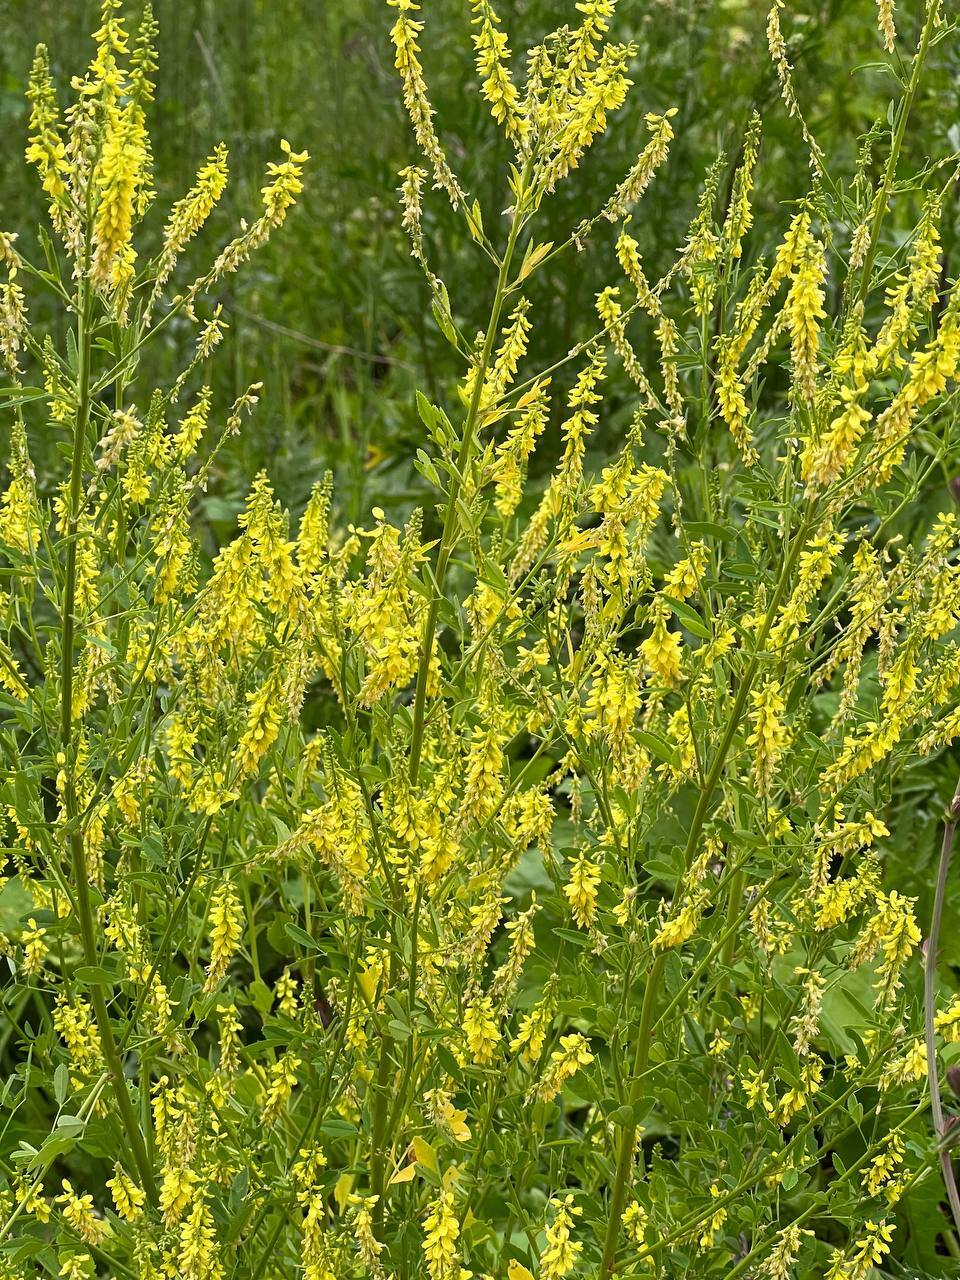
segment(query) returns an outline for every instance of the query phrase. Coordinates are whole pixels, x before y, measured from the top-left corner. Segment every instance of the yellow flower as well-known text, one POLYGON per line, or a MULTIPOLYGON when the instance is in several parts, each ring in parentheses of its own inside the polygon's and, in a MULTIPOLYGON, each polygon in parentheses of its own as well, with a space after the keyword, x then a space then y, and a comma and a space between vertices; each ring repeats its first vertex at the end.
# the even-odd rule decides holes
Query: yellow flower
POLYGON ((119 107, 109 108, 105 136, 94 179, 99 193, 94 225, 94 252, 91 275, 98 287, 122 288, 129 285, 133 277, 132 231, 139 190, 148 179, 146 134, 142 110, 133 100, 119 107))
MULTIPOLYGON (((713 1247, 716 1233, 720 1230, 727 1218, 727 1209, 719 1208, 711 1216, 707 1225, 699 1237, 700 1248, 705 1250, 713 1247)), ((721 1193, 717 1182, 712 1182, 710 1189, 711 1198, 718 1199, 721 1193)))
POLYGON ((194 1193, 199 1183, 199 1178, 191 1169, 175 1165, 167 1168, 164 1173, 159 1194, 159 1203, 165 1225, 172 1226, 181 1219, 184 1211, 194 1197, 194 1193))
POLYGON ((583 1034, 575 1032, 560 1038, 560 1048, 551 1055, 542 1077, 531 1089, 530 1098, 542 1101, 550 1101, 556 1097, 568 1080, 572 1078, 582 1066, 588 1065, 595 1059, 583 1034))
POLYGON ((545 1230, 545 1246, 540 1259, 540 1280, 563 1280, 575 1266, 583 1247, 581 1243, 572 1240, 571 1233, 574 1217, 582 1211, 574 1205, 572 1195, 567 1195, 563 1199, 553 1198, 550 1203, 555 1212, 554 1220, 545 1230))
POLYGON ((26 928, 21 935, 21 940, 24 950, 23 971, 24 975, 29 977, 36 976, 40 971, 48 949, 43 940, 46 935, 46 930, 39 926, 34 919, 30 917, 26 928))
POLYGON ((492 1002, 488 996, 481 995, 473 998, 464 1010, 462 1022, 463 1030, 467 1045, 473 1059, 479 1065, 489 1064, 493 1059, 495 1048, 501 1037, 492 1006, 492 1002))
POLYGON ((664 950, 670 949, 683 945, 696 932, 707 900, 707 894, 699 893, 691 897, 684 897, 678 910, 663 923, 654 937, 652 946, 657 949, 664 950))
POLYGON ((26 153, 26 159, 37 167, 44 190, 51 198, 51 212, 56 226, 60 221, 59 205, 67 193, 66 180, 70 171, 58 115, 55 89, 50 75, 48 52, 44 44, 38 44, 30 74, 27 95, 31 103, 29 130, 30 141, 26 153))
POLYGON ((776 683, 769 679, 762 687, 751 694, 754 706, 751 716, 754 731, 747 737, 747 745, 754 748, 753 776, 760 794, 766 796, 770 794, 780 758, 789 741, 789 734, 782 722, 784 703, 776 683))
POLYGON ((433 123, 434 111, 429 101, 421 63, 418 56, 420 48, 416 40, 424 25, 410 16, 420 8, 413 0, 388 0, 389 4, 398 10, 398 16, 390 34, 395 50, 395 66, 400 74, 404 103, 413 126, 418 145, 432 167, 435 184, 446 191, 454 207, 458 207, 463 198, 463 193, 448 164, 433 123))
POLYGON ((790 332, 795 386, 805 400, 812 401, 815 391, 819 342, 819 322, 825 315, 823 304, 826 268, 823 244, 808 234, 802 247, 800 260, 795 269, 785 308, 787 323, 790 332))
POLYGON ((242 935, 243 913, 240 900, 231 881, 226 881, 214 891, 210 908, 211 948, 204 991, 213 991, 222 979, 230 962, 236 953, 242 935))
POLYGON ((639 1202, 634 1201, 626 1207, 621 1218, 627 1238, 637 1245, 643 1245, 648 1218, 647 1212, 639 1202))
POLYGON ((597 889, 600 883, 602 874, 601 867, 596 863, 589 860, 582 852, 573 863, 569 879, 562 889, 569 902, 576 924, 582 928, 590 928, 596 916, 597 906, 597 889))
POLYGON ((155 297, 172 272, 178 256, 183 249, 202 228, 220 199, 228 181, 228 153, 224 144, 219 144, 198 171, 195 184, 187 195, 173 205, 164 230, 164 240, 159 262, 156 269, 154 292, 155 297))
POLYGON ((264 1124, 269 1125, 277 1122, 297 1083, 297 1073, 302 1061, 289 1051, 268 1068, 266 1081, 261 1090, 259 1099, 262 1109, 262 1117, 264 1124))
POLYGON ((237 763, 241 776, 254 773, 268 750, 276 740, 281 725, 283 707, 281 698, 282 690, 279 670, 273 669, 258 689, 248 694, 249 706, 246 725, 237 747, 237 763))
POLYGON ((57 1203, 63 1206, 62 1212, 64 1219, 82 1240, 89 1245, 98 1246, 110 1233, 110 1228, 107 1222, 95 1215, 92 1195, 88 1194, 78 1196, 67 1179, 62 1180, 63 1193, 55 1198, 57 1203))
POLYGON ((470 0, 475 15, 472 21, 480 29, 472 37, 476 53, 477 70, 482 79, 482 94, 491 107, 494 120, 503 125, 506 137, 522 136, 527 130, 527 123, 519 114, 519 97, 509 73, 508 63, 510 56, 506 35, 499 28, 499 19, 487 0, 470 0))
POLYGON ((218 1257, 218 1250, 213 1217, 202 1196, 197 1199, 191 1212, 181 1225, 178 1244, 177 1273, 180 1280, 221 1280, 223 1269, 218 1257))
POLYGON ((430 1206, 424 1221, 423 1251, 428 1272, 432 1280, 459 1280, 460 1271, 457 1254, 457 1243, 460 1232, 460 1226, 454 1210, 454 1197, 450 1188, 443 1188, 430 1206))
POLYGON ((111 1191, 117 1214, 126 1221, 133 1221, 139 1216, 146 1199, 144 1191, 135 1184, 125 1172, 119 1163, 114 1163, 114 1176, 106 1181, 106 1185, 111 1191))
POLYGON ((655 602, 652 612, 653 625, 651 633, 639 646, 648 670, 668 688, 672 688, 680 683, 682 665, 680 634, 667 630, 667 605, 659 599, 655 602))

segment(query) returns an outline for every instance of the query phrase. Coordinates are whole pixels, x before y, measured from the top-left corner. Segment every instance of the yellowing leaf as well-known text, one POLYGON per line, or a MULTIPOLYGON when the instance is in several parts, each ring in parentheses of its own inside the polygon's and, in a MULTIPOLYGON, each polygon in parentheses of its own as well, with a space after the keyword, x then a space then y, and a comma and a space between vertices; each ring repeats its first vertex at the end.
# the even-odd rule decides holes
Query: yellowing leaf
POLYGON ((338 1205, 341 1215, 346 1207, 354 1182, 354 1175, 345 1172, 339 1179, 334 1190, 334 1195, 338 1205))
POLYGON ((520 281, 524 280, 548 254, 553 246, 553 242, 546 242, 530 248, 525 255, 518 277, 520 281))
POLYGON ((357 977, 364 996, 368 1004, 372 1002, 375 996, 378 982, 376 975, 368 970, 362 970, 357 977))
POLYGON ((397 1184, 406 1183, 412 1181, 416 1174, 417 1168, 416 1162, 413 1162, 397 1170, 389 1180, 388 1187, 397 1184))
POLYGON ((436 1154, 431 1145, 421 1137, 414 1137, 411 1144, 417 1161, 437 1173, 439 1168, 436 1154))
POLYGON ((532 1273, 526 1267, 512 1258, 508 1263, 507 1274, 508 1280, 534 1280, 532 1273))

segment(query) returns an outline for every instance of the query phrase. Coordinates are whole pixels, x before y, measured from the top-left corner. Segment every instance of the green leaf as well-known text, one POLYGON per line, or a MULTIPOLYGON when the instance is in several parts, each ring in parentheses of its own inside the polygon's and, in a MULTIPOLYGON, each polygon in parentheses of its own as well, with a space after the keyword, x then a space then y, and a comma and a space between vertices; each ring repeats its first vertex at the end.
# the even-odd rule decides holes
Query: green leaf
POLYGON ((311 952, 316 952, 318 948, 316 941, 309 933, 300 926, 291 921, 287 921, 284 930, 287 936, 293 941, 299 945, 304 947, 311 952))
POLYGON ((54 1084, 54 1096, 59 1106, 62 1106, 69 1092, 69 1069, 65 1063, 59 1063, 55 1070, 53 1082, 54 1084))
POLYGON ((647 750, 654 757, 675 767, 678 763, 676 752, 665 741, 649 731, 642 730, 637 732, 636 736, 638 740, 647 750))
POLYGON ((13 932, 21 922, 33 914, 33 900, 20 881, 19 877, 14 875, 0 889, 0 933, 13 932))
POLYGON ((323 1135, 334 1139, 352 1137, 358 1132, 355 1125, 341 1118, 333 1116, 323 1121, 318 1127, 318 1131, 323 1135))
POLYGON ((111 986, 119 979, 118 974, 101 966, 79 966, 74 974, 75 981, 81 985, 90 986, 111 986))
POLYGON ((687 604, 663 593, 661 597, 673 611, 682 625, 692 633, 700 638, 709 640, 711 636, 711 631, 696 612, 687 604))
POLYGON ((705 521, 698 522, 686 522, 683 529, 693 540, 734 541, 737 536, 737 530, 731 526, 705 521))

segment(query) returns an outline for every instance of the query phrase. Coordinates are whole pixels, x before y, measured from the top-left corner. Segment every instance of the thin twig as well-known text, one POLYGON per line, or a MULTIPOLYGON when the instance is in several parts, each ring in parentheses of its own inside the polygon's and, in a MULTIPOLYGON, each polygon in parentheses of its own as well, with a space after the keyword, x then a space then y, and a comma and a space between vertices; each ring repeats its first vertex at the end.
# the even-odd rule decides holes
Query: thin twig
POLYGON ((960 818, 960 778, 945 819, 944 832, 937 874, 934 903, 929 934, 926 945, 924 997, 925 1030, 928 1079, 934 1125, 940 1147, 939 1158, 942 1175, 955 1225, 960 1229, 960 1196, 953 1167, 950 1146, 945 1141, 947 1131, 941 1097, 935 1041, 936 977, 939 938, 946 888, 958 818, 960 818))

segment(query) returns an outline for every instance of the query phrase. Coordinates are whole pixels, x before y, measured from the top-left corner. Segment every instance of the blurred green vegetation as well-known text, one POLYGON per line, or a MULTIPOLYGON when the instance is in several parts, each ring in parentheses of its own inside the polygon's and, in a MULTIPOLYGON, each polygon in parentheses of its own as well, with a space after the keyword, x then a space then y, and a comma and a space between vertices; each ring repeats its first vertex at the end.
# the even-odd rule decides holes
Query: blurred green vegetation
MULTIPOLYGON (((265 382, 260 405, 223 457, 201 511, 211 552, 228 536, 253 474, 266 467, 281 500, 298 515, 316 478, 330 469, 341 522, 364 522, 377 503, 401 517, 417 502, 431 503, 412 461, 424 438, 413 395, 418 386, 434 401, 456 404, 457 366, 430 313, 427 291, 399 222, 397 171, 417 159, 393 67, 389 33, 393 12, 383 0, 154 0, 161 31, 157 102, 151 116, 159 198, 150 216, 158 227, 217 140, 227 142, 232 184, 191 260, 199 266, 257 206, 263 171, 283 137, 311 153, 307 191, 284 232, 223 288, 228 357, 217 359, 221 407, 256 379, 265 382)), ((740 141, 753 111, 762 116, 763 136, 748 256, 769 254, 789 219, 792 203, 811 189, 798 127, 781 104, 765 36, 767 5, 753 0, 621 0, 614 27, 617 37, 635 41, 634 93, 608 133, 544 210, 540 239, 561 239, 618 181, 645 142, 644 112, 677 107, 675 143, 632 224, 651 279, 668 270, 684 240, 707 167, 723 154, 722 195, 738 162, 740 141)), ((898 88, 877 34, 875 0, 795 0, 781 17, 805 115, 828 160, 831 181, 844 187, 853 177, 861 138, 885 117, 898 88)), ((0 120, 7 143, 0 155, 0 226, 17 231, 29 253, 44 213, 37 182, 21 158, 27 116, 23 91, 36 42, 46 42, 60 84, 87 60, 99 8, 95 0, 0 0, 0 120)), ((507 151, 481 100, 473 73, 467 0, 423 0, 423 59, 442 137, 466 184, 487 209, 506 206, 507 151)), ((564 254, 537 276, 531 366, 550 361, 596 330, 594 295, 617 277, 611 232, 603 225, 583 254, 564 254)), ((493 270, 440 194, 427 199, 425 224, 433 266, 448 285, 456 318, 465 333, 474 332, 488 311, 493 270)), ((934 45, 900 167, 907 175, 960 149, 954 106, 960 94, 956 40, 934 45)), ((947 757, 927 762, 902 784, 899 803, 909 809, 897 883, 926 907, 930 867, 953 765, 947 757)), ((525 48, 558 22, 577 19, 573 0, 498 0, 518 69, 525 48)), ((610 398, 594 447, 608 452, 630 418, 634 402, 626 382, 610 398)), ((917 220, 918 196, 898 193, 886 225, 888 251, 905 239, 917 220)), ((176 366, 194 331, 185 324, 149 355, 160 377, 176 366)), ((944 279, 959 274, 956 200, 943 220, 944 279)), ((903 2, 897 9, 902 56, 909 61, 923 5, 903 2)), ((936 480, 917 524, 953 502, 947 473, 936 480)), ((548 437, 534 463, 548 470, 557 451, 548 437)), ((872 181, 887 158, 883 142, 874 149, 872 181)))
MULTIPOLYGON (((226 456, 205 513, 214 524, 231 517, 256 470, 266 465, 282 499, 298 512, 321 471, 333 469, 339 508, 347 520, 361 521, 373 503, 412 504, 419 481, 410 463, 422 434, 411 394, 418 384, 434 399, 448 398, 458 371, 430 316, 426 292, 401 230, 394 191, 399 169, 416 158, 393 69, 388 34, 393 11, 380 0, 155 0, 161 31, 157 105, 152 117, 159 197, 151 216, 157 225, 218 139, 230 148, 232 179, 227 199, 203 241, 207 254, 257 202, 263 170, 282 136, 312 153, 308 189, 289 231, 260 255, 242 279, 228 281, 222 299, 230 324, 228 369, 232 384, 217 389, 226 400, 258 378, 265 383, 260 409, 226 456)), ((765 39, 766 5, 749 0, 621 0, 614 30, 637 45, 630 102, 574 181, 564 185, 546 211, 545 238, 564 236, 626 170, 644 141, 643 112, 677 106, 676 142, 634 225, 651 276, 669 268, 694 209, 704 172, 721 151, 730 175, 750 113, 763 117, 763 143, 752 254, 761 254, 784 228, 791 201, 808 190, 810 175, 798 157, 798 128, 780 102, 765 39)), ((881 54, 873 0, 798 0, 782 19, 803 107, 838 182, 850 180, 860 136, 882 115, 897 88, 881 54)), ((46 42, 60 83, 86 61, 99 7, 91 0, 0 0, 0 118, 7 143, 0 157, 0 225, 18 231, 28 251, 43 212, 35 178, 21 160, 26 126, 25 83, 35 43, 46 42)), ((487 209, 506 204, 506 154, 473 80, 467 0, 424 0, 423 58, 442 135, 464 179, 487 209)), ((582 256, 563 255, 541 277, 534 295, 536 329, 533 353, 564 351, 594 330, 594 294, 615 276, 610 238, 599 234, 582 256)), ((491 268, 440 198, 430 199, 425 220, 435 268, 448 285, 457 318, 467 333, 475 330, 488 304, 491 268)), ((903 168, 946 154, 958 80, 952 41, 935 48, 903 168)), ((572 0, 499 0, 518 68, 525 48, 551 26, 577 17, 572 0)), ((904 3, 897 10, 904 50, 909 50, 922 6, 904 3)), ((914 225, 916 208, 910 199, 896 203, 889 225, 892 238, 914 225)), ((948 263, 957 236, 951 212, 944 233, 948 263)), ((169 332, 169 347, 190 340, 185 329, 169 332)), ((175 350, 149 356, 173 364, 175 350)))
MULTIPOLYGON (((392 64, 391 11, 384 0, 153 0, 161 31, 157 102, 151 118, 159 198, 150 216, 156 228, 217 140, 229 146, 233 181, 191 261, 201 264, 258 203, 263 171, 284 137, 311 153, 307 189, 288 226, 239 276, 226 280, 221 298, 230 327, 218 368, 217 403, 222 406, 257 379, 265 383, 259 408, 221 458, 201 511, 212 548, 225 540, 253 474, 265 467, 280 499, 299 514, 317 477, 331 469, 340 521, 363 523, 377 503, 398 516, 428 497, 412 462, 425 434, 413 400, 418 387, 434 402, 456 405, 455 381, 462 374, 432 319, 425 285, 400 225, 396 172, 417 158, 392 64)), ((811 181, 796 121, 787 117, 767 51, 765 0, 621 0, 614 32, 636 42, 633 95, 607 134, 545 209, 539 240, 561 239, 615 186, 645 141, 644 112, 676 107, 675 141, 632 226, 652 279, 669 269, 683 241, 708 167, 722 155, 721 193, 728 190, 747 123, 759 111, 764 131, 748 256, 770 253, 811 181)), ((842 188, 852 180, 862 137, 885 116, 899 89, 877 34, 875 0, 791 0, 782 20, 804 115, 828 160, 830 180, 842 188)), ((46 42, 60 84, 85 62, 99 7, 95 0, 0 0, 0 120, 6 144, 0 153, 0 227, 17 231, 30 254, 44 207, 34 173, 23 162, 27 110, 23 92, 35 43, 46 42)), ((505 207, 508 153, 480 98, 473 72, 466 0, 422 0, 423 58, 440 129, 451 160, 486 210, 505 207)), ((581 255, 563 254, 540 273, 533 289, 531 367, 551 361, 596 330, 594 295, 616 277, 611 230, 603 227, 581 255)), ((956 767, 946 755, 914 767, 898 786, 890 878, 928 918, 933 858, 956 767)), ((438 194, 424 211, 432 265, 447 284, 458 324, 472 334, 488 312, 493 268, 438 194)), ((935 44, 900 168, 910 174, 960 149, 958 41, 935 44)), ((525 48, 558 22, 575 20, 574 0, 496 0, 519 68, 525 48)), ((884 232, 889 252, 917 225, 919 196, 914 191, 896 194, 884 232)), ((960 202, 953 200, 943 219, 944 279, 960 276, 960 202)), ((177 366, 194 333, 185 323, 149 352, 159 377, 177 366)), ((633 410, 625 381, 599 431, 594 446, 608 452, 633 410)), ((901 0, 896 12, 907 59, 923 12, 919 0, 901 0)), ((960 899, 953 889, 942 954, 960 966, 960 899)), ((917 524, 953 502, 949 472, 935 477, 917 524)), ((887 155, 885 142, 876 146, 869 178, 875 181, 887 155)), ((556 452, 548 438, 535 465, 549 469, 556 452)))

